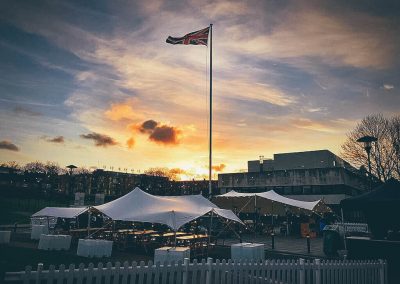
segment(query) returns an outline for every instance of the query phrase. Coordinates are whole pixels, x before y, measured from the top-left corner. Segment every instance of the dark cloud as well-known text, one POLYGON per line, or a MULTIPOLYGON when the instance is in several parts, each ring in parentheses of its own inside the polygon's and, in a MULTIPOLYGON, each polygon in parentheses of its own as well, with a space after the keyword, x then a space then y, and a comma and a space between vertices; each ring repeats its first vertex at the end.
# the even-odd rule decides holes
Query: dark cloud
POLYGON ((113 146, 118 144, 113 138, 107 135, 93 132, 92 133, 86 134, 81 134, 80 137, 84 139, 87 139, 92 140, 95 142, 95 146, 102 147, 113 146))
POLYGON ((179 143, 178 138, 178 136, 180 132, 177 128, 170 126, 163 125, 159 127, 155 127, 149 137, 150 140, 161 144, 168 144, 175 145, 179 143))
POLYGON ((224 164, 219 164, 221 165, 216 165, 212 166, 212 169, 217 172, 221 172, 225 169, 226 165, 224 164))
POLYGON ((65 142, 64 137, 62 136, 57 136, 53 138, 49 138, 47 137, 44 139, 48 142, 54 143, 58 143, 61 144, 65 142))
POLYGON ((0 149, 8 150, 13 151, 19 151, 19 148, 14 144, 8 141, 4 140, 2 141, 0 141, 0 149))
POLYGON ((41 116, 42 114, 38 112, 36 112, 32 110, 19 106, 16 106, 14 109, 14 113, 24 115, 33 116, 33 117, 37 116, 41 116))
POLYGON ((130 129, 141 133, 149 135, 149 140, 160 144, 169 145, 174 145, 179 144, 179 135, 181 132, 181 130, 173 126, 163 125, 158 122, 154 120, 150 119, 140 124, 133 124, 127 127, 130 129))
POLYGON ((147 120, 140 125, 138 129, 141 133, 152 133, 157 126, 158 124, 159 123, 153 120, 147 120))

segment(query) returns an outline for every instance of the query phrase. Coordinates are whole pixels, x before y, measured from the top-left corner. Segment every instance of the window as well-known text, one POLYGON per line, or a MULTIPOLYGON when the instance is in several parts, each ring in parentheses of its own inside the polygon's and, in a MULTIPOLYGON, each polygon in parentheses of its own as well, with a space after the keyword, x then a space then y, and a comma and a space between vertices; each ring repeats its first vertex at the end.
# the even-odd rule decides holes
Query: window
POLYGON ((303 186, 303 194, 312 194, 312 191, 311 186, 303 186))

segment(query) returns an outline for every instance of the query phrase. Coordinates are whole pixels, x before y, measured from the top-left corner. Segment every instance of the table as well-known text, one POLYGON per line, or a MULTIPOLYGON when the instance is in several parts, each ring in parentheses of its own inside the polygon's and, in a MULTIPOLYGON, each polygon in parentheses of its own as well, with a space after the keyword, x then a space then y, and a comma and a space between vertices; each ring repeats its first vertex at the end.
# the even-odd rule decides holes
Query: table
POLYGON ((69 250, 71 242, 71 236, 69 235, 54 235, 42 234, 40 237, 39 243, 38 245, 38 249, 45 250, 69 250))
POLYGON ((77 254, 77 255, 87 257, 110 257, 112 253, 112 251, 113 241, 102 240, 98 239, 79 239, 78 243, 77 254))
POLYGON ((48 226, 46 225, 37 225, 33 224, 31 230, 31 239, 39 240, 42 233, 43 234, 48 234, 48 226))
POLYGON ((163 247, 155 250, 154 259, 154 263, 162 263, 162 264, 166 262, 169 263, 173 261, 176 263, 179 261, 183 262, 184 258, 189 258, 190 260, 190 248, 188 247, 163 247))
POLYGON ((0 231, 0 244, 5 244, 10 242, 11 232, 12 231, 0 231))
POLYGON ((264 244, 252 243, 237 243, 239 244, 235 244, 231 245, 231 259, 234 260, 248 260, 257 261, 264 260, 265 258, 265 251, 264 244))

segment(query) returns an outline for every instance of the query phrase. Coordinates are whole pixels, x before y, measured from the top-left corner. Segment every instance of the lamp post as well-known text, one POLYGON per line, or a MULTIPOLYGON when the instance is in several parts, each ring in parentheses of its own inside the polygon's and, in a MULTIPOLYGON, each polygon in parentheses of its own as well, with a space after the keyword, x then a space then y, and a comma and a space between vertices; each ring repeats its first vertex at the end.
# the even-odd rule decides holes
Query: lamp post
POLYGON ((369 135, 365 136, 364 136, 358 139, 357 138, 357 142, 364 143, 364 148, 367 153, 368 159, 369 180, 369 188, 371 191, 372 183, 371 164, 370 158, 370 154, 372 147, 372 142, 376 142, 377 140, 377 138, 372 136, 367 136, 369 135))
POLYGON ((77 168, 75 165, 69 165, 65 167, 69 169, 69 182, 68 195, 71 191, 72 187, 72 178, 73 170, 77 168))

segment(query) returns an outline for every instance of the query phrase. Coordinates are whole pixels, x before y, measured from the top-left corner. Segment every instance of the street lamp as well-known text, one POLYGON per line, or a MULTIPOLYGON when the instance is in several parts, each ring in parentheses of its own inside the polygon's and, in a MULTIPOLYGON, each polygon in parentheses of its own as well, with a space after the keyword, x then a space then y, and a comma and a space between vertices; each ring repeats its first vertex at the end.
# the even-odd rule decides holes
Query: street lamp
POLYGON ((71 193, 72 189, 72 176, 73 170, 77 168, 77 166, 73 165, 69 165, 65 167, 69 169, 69 174, 68 193, 71 193))
POLYGON ((372 177, 371 174, 371 167, 370 154, 372 146, 372 142, 376 142, 377 140, 377 138, 372 136, 367 136, 369 135, 365 136, 364 136, 358 139, 357 138, 357 142, 364 143, 364 148, 367 153, 368 159, 369 178, 370 180, 370 187, 369 189, 371 190, 372 177))
POLYGON ((65 167, 69 169, 69 174, 72 175, 73 170, 77 168, 75 165, 67 165, 69 166, 65 167))

